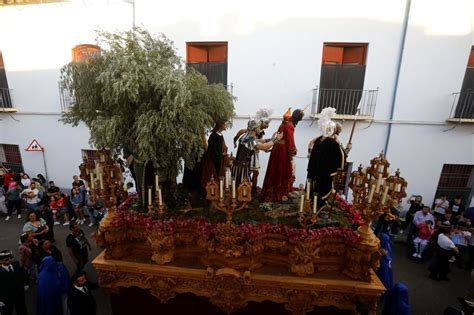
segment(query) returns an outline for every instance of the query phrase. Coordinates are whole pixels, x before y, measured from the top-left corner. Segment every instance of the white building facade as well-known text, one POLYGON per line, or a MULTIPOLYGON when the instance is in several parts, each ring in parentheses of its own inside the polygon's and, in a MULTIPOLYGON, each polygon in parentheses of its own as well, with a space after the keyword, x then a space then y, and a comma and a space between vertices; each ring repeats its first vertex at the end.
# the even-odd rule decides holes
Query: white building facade
MULTIPOLYGON (((0 6, 0 46, 12 104, 0 109, 0 144, 18 146, 24 170, 30 174, 45 173, 45 164, 49 179, 54 179, 60 187, 68 187, 81 161, 81 150, 90 149, 88 129, 83 126, 74 128, 59 121, 61 114, 60 94, 58 89, 59 69, 71 60, 71 49, 78 44, 95 43, 95 30, 129 30, 133 22, 153 33, 162 32, 173 41, 183 60, 189 59, 186 43, 226 43, 226 78, 236 99, 233 127, 224 134, 231 153, 233 136, 260 107, 268 107, 274 110, 274 119, 267 134, 275 131, 284 112, 290 107, 294 109, 308 106, 305 119, 297 126, 295 135, 298 152, 296 159, 296 185, 305 181, 306 175, 308 142, 319 134, 317 121, 309 118, 312 108, 316 113, 323 107, 332 105, 344 114, 342 142, 347 143, 354 118, 359 118, 352 141, 354 147, 348 156, 354 170, 358 164, 366 164, 384 149, 393 169, 400 168, 401 174, 409 182, 408 193, 423 195, 426 204, 431 204, 437 192, 462 193, 465 200, 470 200, 472 192, 474 158, 473 117, 474 98, 469 100, 452 94, 463 91, 469 94, 465 78, 474 41, 474 6, 471 1, 431 1, 427 0, 395 1, 364 0, 360 1, 300 1, 292 2, 249 1, 229 2, 204 0, 198 3, 190 1, 156 4, 152 1, 136 0, 134 5, 126 1, 81 1, 15 6, 0 6), (325 91, 336 97, 352 97, 342 90, 360 90, 351 106, 361 104, 364 112, 356 117, 354 108, 341 108, 346 102, 322 96, 325 91), (334 84, 330 71, 342 64, 349 69, 360 66, 363 73, 341 70, 342 85, 334 84), (34 138, 45 148, 45 163, 41 152, 24 151, 34 138), (362 61, 350 59, 351 47, 363 47, 362 61), (460 176, 464 179, 450 184, 448 179, 460 176), (334 56, 341 52, 341 62, 334 56)), ((261 153, 261 185, 266 169, 269 154, 261 153)))

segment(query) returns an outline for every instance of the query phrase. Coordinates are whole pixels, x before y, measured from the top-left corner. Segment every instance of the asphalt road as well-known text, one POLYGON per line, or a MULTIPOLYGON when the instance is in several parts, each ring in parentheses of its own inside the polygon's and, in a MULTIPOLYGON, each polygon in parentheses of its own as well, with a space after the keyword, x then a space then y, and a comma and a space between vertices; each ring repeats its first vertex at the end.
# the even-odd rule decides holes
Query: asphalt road
MULTIPOLYGON (((393 250, 394 257, 393 266, 394 277, 395 282, 404 282, 409 287, 409 296, 413 315, 434 315, 443 314, 443 310, 449 305, 458 306, 456 296, 465 296, 470 279, 470 272, 460 269, 455 266, 451 267, 452 271, 449 276, 452 280, 448 282, 437 282, 429 279, 427 270, 428 262, 421 263, 412 261, 409 257, 408 251, 406 247, 403 243, 396 243, 393 250)), ((0 250, 9 249, 15 253, 16 258, 18 258, 18 239, 26 218, 18 219, 14 215, 8 222, 0 217, 0 250)), ((55 244, 63 254, 65 264, 71 272, 74 270, 74 265, 68 254, 65 244, 65 240, 70 228, 59 225, 55 227, 55 244)), ((99 289, 93 291, 98 307, 97 315, 107 315, 111 314, 111 309, 109 300, 106 294, 99 289)), ((94 241, 90 235, 97 229, 93 228, 89 228, 86 223, 82 227, 93 247, 90 257, 91 261, 100 253, 101 249, 96 246, 94 241)), ((27 303, 29 314, 35 314, 35 287, 33 286, 27 292, 27 303)), ((97 282, 97 275, 90 262, 85 268, 91 281, 97 282)))

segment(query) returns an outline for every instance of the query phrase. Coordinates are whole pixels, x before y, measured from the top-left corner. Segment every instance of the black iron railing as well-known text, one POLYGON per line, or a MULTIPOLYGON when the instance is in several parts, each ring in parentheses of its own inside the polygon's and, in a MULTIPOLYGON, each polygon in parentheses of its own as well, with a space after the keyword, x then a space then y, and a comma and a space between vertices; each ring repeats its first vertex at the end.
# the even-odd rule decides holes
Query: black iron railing
POLYGON ((378 88, 373 90, 342 89, 334 89, 320 88, 316 87, 313 91, 312 110, 312 114, 319 114, 323 108, 332 107, 336 109, 336 114, 341 115, 356 116, 369 116, 373 118, 376 106, 378 93, 378 88))
POLYGON ((0 109, 3 108, 13 108, 12 90, 7 88, 0 88, 0 109))
POLYGON ((461 92, 453 93, 453 101, 450 115, 449 119, 474 119, 474 91, 469 90, 465 92, 461 92))

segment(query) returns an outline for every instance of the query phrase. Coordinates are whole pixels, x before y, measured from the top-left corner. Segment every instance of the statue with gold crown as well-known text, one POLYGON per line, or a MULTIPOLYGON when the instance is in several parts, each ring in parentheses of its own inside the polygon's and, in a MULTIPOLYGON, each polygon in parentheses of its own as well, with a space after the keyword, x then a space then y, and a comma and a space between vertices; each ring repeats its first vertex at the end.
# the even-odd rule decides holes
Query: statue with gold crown
POLYGON ((294 175, 293 168, 293 158, 297 153, 294 137, 295 128, 304 115, 303 110, 297 109, 292 112, 290 107, 287 112, 284 114, 282 122, 278 129, 278 133, 282 133, 282 138, 275 143, 271 152, 268 165, 266 172, 262 190, 262 200, 266 202, 275 202, 284 201, 288 198, 288 194, 293 190, 294 175))

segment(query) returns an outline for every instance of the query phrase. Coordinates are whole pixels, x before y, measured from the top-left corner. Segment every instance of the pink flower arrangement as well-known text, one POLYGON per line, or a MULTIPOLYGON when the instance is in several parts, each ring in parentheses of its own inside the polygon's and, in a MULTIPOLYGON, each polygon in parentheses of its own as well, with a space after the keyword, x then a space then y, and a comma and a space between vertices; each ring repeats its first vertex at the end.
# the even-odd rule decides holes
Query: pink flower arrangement
MULTIPOLYGON (((317 240, 324 238, 328 238, 343 239, 347 241, 355 243, 359 242, 359 235, 352 229, 348 227, 326 227, 319 229, 307 229, 297 228, 289 225, 265 223, 260 224, 242 223, 234 227, 242 238, 252 241, 262 238, 266 234, 278 234, 287 237, 292 241, 317 240)), ((189 218, 179 217, 166 220, 156 220, 144 214, 125 211, 117 211, 116 216, 112 222, 112 226, 119 228, 133 225, 136 226, 142 226, 147 229, 154 230, 159 230, 167 233, 171 233, 176 230, 181 230, 186 229, 199 231, 200 234, 209 238, 216 234, 217 230, 225 224, 223 223, 210 223, 207 219, 202 217, 196 218, 189 218)))

